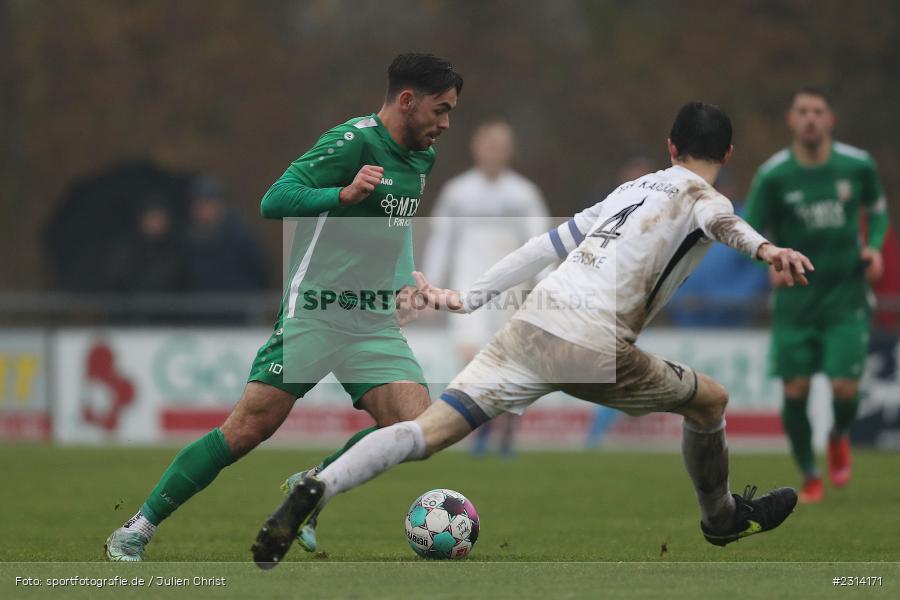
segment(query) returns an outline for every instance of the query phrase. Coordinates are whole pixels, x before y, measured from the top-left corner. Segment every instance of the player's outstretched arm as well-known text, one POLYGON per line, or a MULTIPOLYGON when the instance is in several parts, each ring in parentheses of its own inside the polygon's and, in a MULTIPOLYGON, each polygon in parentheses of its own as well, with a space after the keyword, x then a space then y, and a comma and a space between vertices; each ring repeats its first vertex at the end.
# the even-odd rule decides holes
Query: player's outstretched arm
POLYGON ((517 285, 530 280, 542 270, 555 262, 557 255, 546 234, 532 238, 521 247, 507 255, 491 267, 465 292, 440 288, 431 285, 420 272, 415 273, 417 288, 427 299, 429 305, 440 310, 469 313, 481 307, 503 292, 517 285))
POLYGON ((519 248, 507 255, 491 267, 465 292, 434 287, 419 273, 422 282, 417 284, 419 288, 428 299, 430 305, 442 310, 467 313, 476 310, 503 292, 523 283, 531 280, 543 270, 552 265, 559 259, 565 259, 567 255, 579 245, 601 211, 601 203, 597 203, 580 212, 568 221, 546 232, 531 238, 519 248), (429 292, 420 287, 427 284, 429 292))

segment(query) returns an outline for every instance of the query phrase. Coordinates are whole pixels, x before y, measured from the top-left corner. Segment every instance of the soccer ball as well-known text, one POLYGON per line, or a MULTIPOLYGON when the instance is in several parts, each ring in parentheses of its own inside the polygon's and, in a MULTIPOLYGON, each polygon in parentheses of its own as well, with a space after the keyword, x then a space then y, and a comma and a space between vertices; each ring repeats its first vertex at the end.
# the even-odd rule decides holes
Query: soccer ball
POLYGON ((427 492, 415 500, 406 515, 405 524, 407 538, 411 547, 420 557, 436 559, 453 559, 464 558, 469 554, 479 535, 480 526, 478 516, 474 505, 460 493, 447 489, 436 489, 427 492))

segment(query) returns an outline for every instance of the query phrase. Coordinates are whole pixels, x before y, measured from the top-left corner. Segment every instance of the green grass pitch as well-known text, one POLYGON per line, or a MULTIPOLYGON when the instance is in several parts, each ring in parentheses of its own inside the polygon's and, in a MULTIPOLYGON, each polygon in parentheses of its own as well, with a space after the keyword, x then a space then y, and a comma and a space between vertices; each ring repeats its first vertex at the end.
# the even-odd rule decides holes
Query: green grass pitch
MULTIPOLYGON (((583 597, 628 598, 771 597, 813 598, 843 594, 900 598, 900 454, 856 452, 853 484, 845 490, 828 489, 824 504, 799 507, 780 529, 719 548, 706 544, 699 532, 699 516, 692 489, 677 453, 524 453, 511 462, 495 458, 474 459, 462 452, 445 453, 425 462, 405 465, 331 502, 320 523, 320 553, 310 556, 295 546, 284 564, 267 573, 250 564, 249 549, 259 525, 280 500, 279 486, 286 475, 315 463, 322 453, 279 449, 260 449, 223 472, 216 481, 161 526, 141 565, 103 564, 103 543, 108 534, 134 512, 176 451, 172 448, 129 449, 0 445, 3 487, 0 499, 0 597, 115 597, 123 588, 74 586, 50 589, 50 577, 141 577, 147 585, 129 589, 128 597, 393 598, 578 598, 583 597), (477 506, 483 530, 470 559, 449 564, 418 560, 405 541, 403 521, 408 505, 423 491, 444 486, 465 493, 477 506), (833 577, 881 577, 880 586, 834 586, 833 577), (226 586, 194 585, 192 577, 225 578, 226 586), (15 577, 37 577, 44 583, 39 587, 16 584, 15 577), (184 578, 190 583, 177 587, 154 578, 184 578)), ((731 483, 736 492, 749 482, 763 490, 798 483, 788 456, 732 452, 731 483)))

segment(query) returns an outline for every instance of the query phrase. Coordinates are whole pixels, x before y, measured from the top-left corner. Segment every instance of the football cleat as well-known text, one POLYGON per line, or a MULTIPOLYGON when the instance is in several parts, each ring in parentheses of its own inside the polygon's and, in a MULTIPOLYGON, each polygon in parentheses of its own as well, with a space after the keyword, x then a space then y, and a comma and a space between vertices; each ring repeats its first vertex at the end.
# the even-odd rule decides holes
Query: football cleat
POLYGON ((149 538, 137 531, 128 530, 123 527, 114 531, 107 540, 104 547, 107 559, 111 561, 129 561, 134 562, 141 561, 145 547, 149 542, 149 538))
POLYGON ((849 483, 851 472, 851 450, 848 435, 843 435, 837 438, 829 436, 828 445, 828 472, 831 483, 836 487, 844 487, 849 483))
POLYGON ((261 569, 272 569, 281 561, 288 551, 300 528, 307 523, 314 512, 322 505, 325 483, 313 476, 308 476, 297 483, 290 493, 276 510, 263 524, 251 549, 256 563, 261 569))
MULTIPOLYGON (((311 553, 317 551, 317 538, 316 534, 317 520, 320 510, 316 509, 311 515, 308 521, 301 529, 297 537, 298 542, 303 549, 311 553)), ((309 471, 302 471, 291 476, 282 484, 281 489, 286 497, 294 488, 301 481, 310 473, 314 475, 318 473, 318 467, 309 471)))
POLYGON ((745 537, 774 529, 780 525, 793 511, 798 499, 796 491, 789 487, 775 489, 755 500, 756 486, 746 486, 743 495, 732 494, 735 501, 735 513, 730 531, 715 532, 710 529, 701 521, 701 529, 706 540, 713 545, 724 546, 745 537))
POLYGON ((812 504, 822 502, 824 499, 824 486, 821 477, 817 476, 808 476, 805 481, 803 488, 799 495, 799 502, 803 504, 812 504))

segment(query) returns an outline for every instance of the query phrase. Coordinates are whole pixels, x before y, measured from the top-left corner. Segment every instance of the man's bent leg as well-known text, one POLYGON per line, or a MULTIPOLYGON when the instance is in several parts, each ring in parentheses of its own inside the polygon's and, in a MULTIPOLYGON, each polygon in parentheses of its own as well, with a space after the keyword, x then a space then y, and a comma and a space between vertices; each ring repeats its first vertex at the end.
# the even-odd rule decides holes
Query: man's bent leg
POLYGON ((683 455, 686 468, 694 484, 702 514, 701 529, 706 540, 711 544, 723 546, 742 538, 776 528, 791 514, 797 502, 797 494, 792 488, 778 488, 754 500, 756 486, 747 486, 742 496, 730 494, 728 482, 728 454, 725 438, 724 410, 727 403, 727 391, 708 376, 698 374, 698 388, 696 396, 686 405, 673 411, 685 416, 683 444, 683 455))
POLYGON ((731 524, 735 509, 735 503, 729 488, 728 471, 728 452, 725 436, 724 413, 728 398, 726 389, 706 375, 697 373, 698 387, 696 395, 688 405, 674 411, 684 416, 682 447, 683 460, 687 471, 693 483, 701 510, 702 522, 714 531, 721 531, 731 524))
MULTIPOLYGON (((362 439, 379 428, 414 419, 428 407, 430 400, 427 388, 421 384, 407 379, 367 388, 358 384, 345 385, 345 389, 353 395, 362 393, 357 402, 358 407, 367 411, 376 420, 376 425, 362 430, 353 435, 342 448, 327 457, 314 469, 297 473, 289 477, 282 486, 282 490, 287 494, 308 474, 317 474, 326 468, 362 439)), ((317 548, 317 535, 316 530, 320 508, 311 516, 299 534, 300 543, 307 552, 314 552, 317 548)))
POLYGON ((150 511, 144 514, 155 526, 171 514, 175 509, 212 482, 220 471, 243 456, 273 434, 285 419, 292 408, 295 398, 290 394, 272 386, 257 382, 249 382, 241 398, 222 426, 183 448, 168 467, 144 504, 144 508, 150 511))
POLYGON ((236 406, 223 425, 183 448, 168 467, 136 515, 107 540, 107 556, 114 560, 140 560, 143 548, 155 532, 155 528, 181 505, 209 485, 223 468, 227 467, 273 434, 288 415, 295 399, 292 395, 277 388, 257 382, 249 382, 236 406), (134 534, 143 538, 139 541, 134 534))
POLYGON ((427 388, 421 384, 411 381, 396 381, 372 388, 362 395, 358 405, 369 413, 375 421, 377 425, 362 430, 353 435, 342 448, 325 458, 316 469, 319 472, 327 467, 363 438, 381 427, 386 427, 404 421, 413 420, 428 408, 430 401, 427 388))
POLYGON ((473 429, 469 421, 454 408, 442 401, 433 405, 415 421, 406 421, 381 429, 367 436, 316 476, 310 476, 301 481, 262 526, 252 549, 255 562, 262 568, 269 569, 279 563, 289 549, 296 534, 324 505, 334 494, 356 487, 404 461, 421 459, 465 437, 473 429))
POLYGON ((473 430, 472 425, 457 409, 443 400, 435 403, 413 421, 405 421, 382 429, 369 435, 317 476, 326 484, 325 501, 336 494, 346 491, 364 483, 396 465, 406 461, 423 459, 461 440, 473 430))

